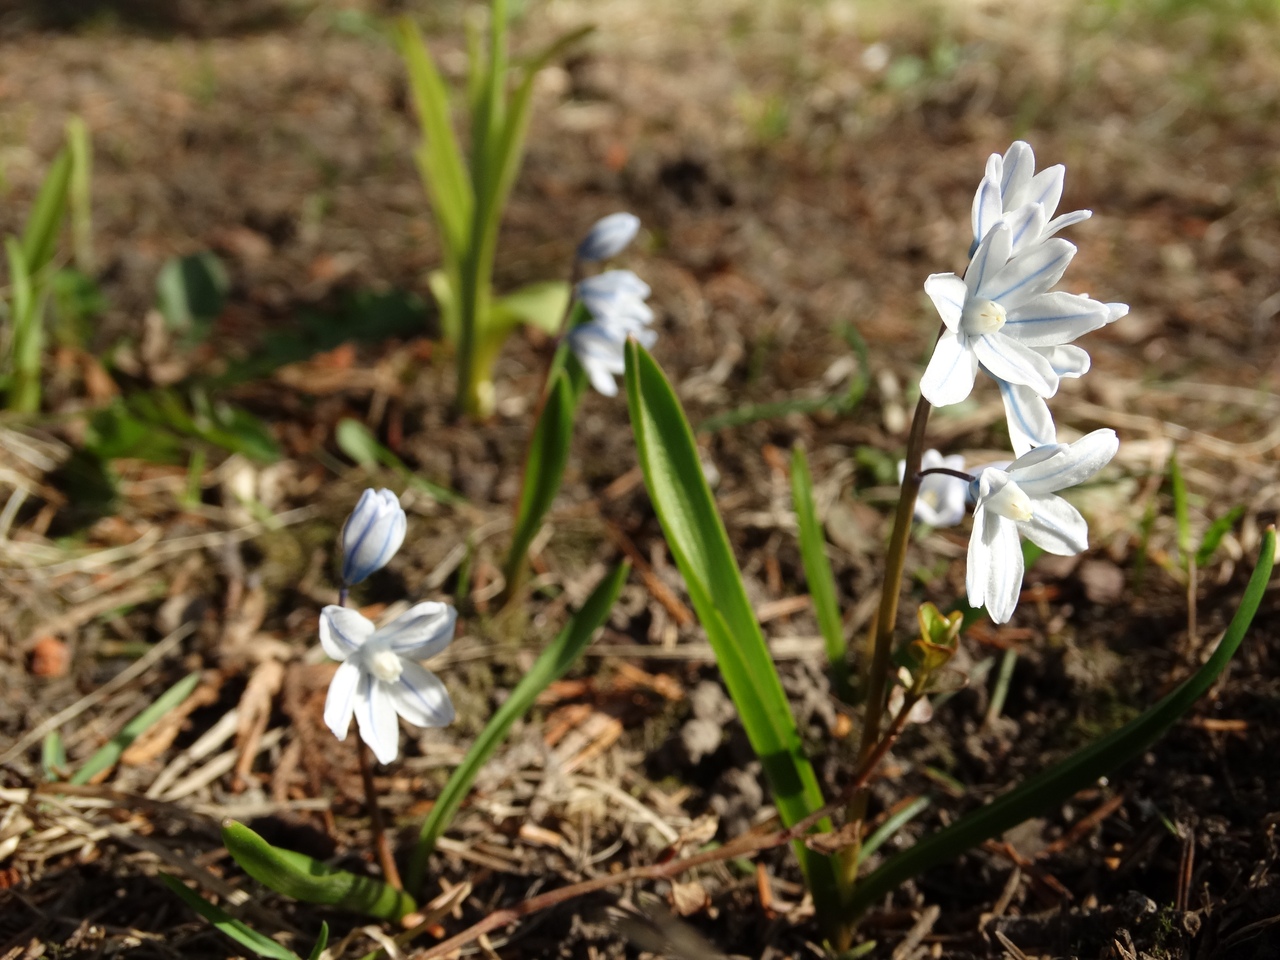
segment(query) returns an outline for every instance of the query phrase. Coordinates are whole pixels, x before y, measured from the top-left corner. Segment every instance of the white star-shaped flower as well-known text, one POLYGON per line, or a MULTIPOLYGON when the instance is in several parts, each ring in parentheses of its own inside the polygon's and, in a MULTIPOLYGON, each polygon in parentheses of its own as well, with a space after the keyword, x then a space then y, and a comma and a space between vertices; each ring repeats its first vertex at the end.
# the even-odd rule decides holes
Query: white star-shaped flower
POLYGON ((968 555, 966 581, 969 604, 975 607, 985 606, 994 623, 1009 621, 1019 599, 1024 571, 1020 537, 1024 536, 1048 553, 1072 556, 1087 549, 1087 524, 1080 512, 1055 492, 1089 479, 1112 459, 1118 448, 1118 439, 1113 429, 1098 429, 1069 445, 1055 444, 1031 450, 1005 468, 987 467, 976 477, 976 504, 968 555))
POLYGON ((320 639, 326 655, 341 663, 329 687, 324 714, 325 722, 340 741, 345 740, 354 713, 361 739, 371 747, 378 760, 387 765, 398 757, 399 731, 397 714, 416 726, 437 727, 453 722, 454 709, 444 683, 416 661, 437 655, 452 641, 457 611, 446 603, 424 602, 416 605, 381 629, 354 609, 329 604, 321 610, 320 639))
POLYGON ((1092 211, 1079 210, 1054 217, 1063 189, 1065 167, 1059 163, 1036 174, 1034 152, 1025 141, 1015 141, 1004 155, 992 154, 987 162, 985 175, 974 197, 971 214, 973 237, 972 251, 998 222, 1005 221, 1012 227, 1013 251, 1015 255, 1052 236, 1062 229, 1089 218, 1092 211))
POLYGON ((980 244, 963 279, 951 273, 930 275, 924 286, 946 326, 921 381, 921 393, 936 407, 962 402, 971 392, 979 365, 997 380, 1028 387, 1039 397, 1050 397, 1057 391, 1059 376, 1048 359, 1037 348, 1059 346, 1107 323, 1111 314, 1107 305, 1084 296, 1048 290, 1059 280, 1077 249, 1065 240, 1052 237, 1011 260, 1012 234, 1009 224, 1001 222, 989 231, 980 244))
POLYGON ((587 374, 594 388, 603 395, 615 396, 617 392, 616 377, 625 371, 624 347, 628 337, 633 337, 649 349, 657 339, 657 333, 651 327, 654 317, 653 310, 644 302, 651 292, 649 286, 631 271, 614 269, 579 282, 576 295, 592 317, 591 321, 576 326, 567 334, 567 344, 587 374))

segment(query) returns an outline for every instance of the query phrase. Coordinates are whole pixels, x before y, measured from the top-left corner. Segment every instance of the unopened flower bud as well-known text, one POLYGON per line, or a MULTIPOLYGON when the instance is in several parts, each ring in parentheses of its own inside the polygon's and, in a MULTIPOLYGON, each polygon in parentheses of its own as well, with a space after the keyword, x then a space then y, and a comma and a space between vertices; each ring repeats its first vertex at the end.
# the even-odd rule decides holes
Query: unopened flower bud
POLYGON ((581 262, 596 262, 610 259, 623 251, 631 242, 637 234, 640 224, 639 218, 628 212, 618 212, 598 220, 578 246, 576 257, 581 262))
POLYGON ((406 533, 407 519, 396 495, 386 489, 377 490, 367 489, 343 527, 342 536, 342 581, 347 587, 359 583, 388 563, 402 545, 406 533))

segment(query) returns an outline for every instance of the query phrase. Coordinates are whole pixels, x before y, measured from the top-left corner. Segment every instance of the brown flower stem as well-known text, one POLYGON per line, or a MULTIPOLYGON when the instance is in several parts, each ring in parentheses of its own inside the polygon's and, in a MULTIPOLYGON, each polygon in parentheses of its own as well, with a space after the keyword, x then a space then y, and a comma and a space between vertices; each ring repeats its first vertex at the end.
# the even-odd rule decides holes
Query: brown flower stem
POLYGON ((386 881, 391 886, 397 890, 403 890, 403 884, 387 837, 375 787, 369 758, 370 750, 361 738, 356 738, 356 747, 370 818, 375 850, 386 881))
POLYGON ((887 730, 881 742, 875 745, 853 780, 836 800, 815 811, 787 829, 762 833, 754 832, 741 835, 719 847, 662 863, 637 867, 565 886, 525 900, 514 906, 494 911, 469 928, 442 942, 411 955, 413 960, 430 960, 447 955, 493 931, 519 921, 523 918, 583 896, 613 887, 640 881, 672 879, 687 871, 713 863, 750 856, 800 840, 815 840, 832 834, 805 835, 819 822, 839 811, 868 781, 901 732, 914 701, 910 696, 887 730))

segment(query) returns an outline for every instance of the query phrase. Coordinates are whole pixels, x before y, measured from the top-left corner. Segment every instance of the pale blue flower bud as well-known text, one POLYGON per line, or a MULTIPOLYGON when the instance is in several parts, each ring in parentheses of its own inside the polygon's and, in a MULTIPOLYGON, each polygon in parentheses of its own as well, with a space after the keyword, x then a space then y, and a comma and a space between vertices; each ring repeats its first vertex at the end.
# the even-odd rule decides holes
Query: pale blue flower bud
POLYGON ((342 581, 347 587, 357 584, 386 565, 402 545, 406 533, 407 519, 396 495, 387 489, 376 490, 366 489, 342 530, 342 581))
POLYGON ((583 263, 603 261, 618 255, 628 246, 637 234, 640 224, 639 218, 628 212, 619 212, 607 216, 599 220, 582 240, 577 250, 577 259, 583 263))

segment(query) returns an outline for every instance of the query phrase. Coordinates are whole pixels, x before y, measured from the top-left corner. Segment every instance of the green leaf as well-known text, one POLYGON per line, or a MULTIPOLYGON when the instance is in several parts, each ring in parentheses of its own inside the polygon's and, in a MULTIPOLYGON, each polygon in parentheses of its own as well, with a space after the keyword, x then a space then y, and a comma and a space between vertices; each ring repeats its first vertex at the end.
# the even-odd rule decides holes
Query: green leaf
POLYGON ((331 905, 375 918, 396 921, 417 908, 413 898, 379 880, 331 867, 306 855, 273 846, 248 827, 235 821, 229 820, 223 822, 222 836, 225 847, 240 866, 254 879, 273 890, 297 900, 331 905))
POLYGON ((53 258, 56 252, 58 238, 66 208, 72 172, 72 156, 70 150, 64 147, 58 154, 45 177, 28 218, 21 242, 26 263, 32 275, 39 274, 53 258))
MULTIPOLYGON (((294 953, 273 940, 259 933, 241 921, 234 918, 187 887, 173 876, 158 873, 158 879, 197 913, 208 921, 223 934, 259 956, 273 960, 301 960, 294 953)), ((327 938, 327 926, 321 934, 327 938)), ((312 960, 318 956, 313 953, 312 960)))
POLYGON ((528 285, 493 300, 490 321, 494 329, 502 329, 504 337, 509 330, 522 323, 539 329, 552 336, 558 335, 569 305, 571 292, 569 284, 563 281, 542 281, 528 285))
POLYGON ((1242 516, 1245 510, 1244 505, 1238 505, 1212 523, 1206 532, 1196 553, 1196 567, 1201 568, 1207 566, 1225 536, 1242 516))
POLYGON ((448 91, 431 57, 421 32, 408 17, 397 21, 394 37, 409 74, 409 86, 423 131, 422 144, 416 153, 416 158, 437 222, 448 259, 460 260, 467 246, 473 207, 475 200, 473 187, 463 162, 461 150, 452 127, 448 91))
POLYGON ((45 737, 42 743, 41 760, 41 767, 45 781, 52 782, 59 780, 64 774, 67 768, 67 759, 63 740, 58 730, 52 730, 45 737))
POLYGON ((205 251, 191 255, 172 258, 165 263, 158 276, 156 284, 157 303, 170 329, 190 344, 201 342, 208 338, 214 322, 223 309, 230 286, 229 277, 221 261, 211 252, 205 251))
POLYGON ((886 819, 858 848, 858 864, 863 862, 888 840, 892 838, 899 830, 931 805, 932 797, 924 794, 886 819))
MULTIPOLYGON (((785 824, 792 825, 824 804, 823 796, 756 617, 750 605, 738 566, 702 470, 692 430, 671 385, 650 355, 632 339, 626 347, 626 382, 631 420, 646 485, 669 546, 709 640, 729 692, 742 719, 746 734, 770 781, 776 805, 785 824)), ((839 887, 835 859, 821 856, 797 844, 796 849, 824 923, 831 923, 839 887)))
POLYGON ((319 960, 328 946, 329 938, 329 928, 327 922, 322 921, 320 930, 312 950, 309 955, 308 960, 319 960))
POLYGON ((606 620, 628 575, 629 565, 623 564, 602 580, 579 610, 542 654, 492 717, 440 794, 422 827, 418 844, 409 868, 410 889, 421 889, 427 859, 468 793, 479 771, 506 737, 515 722, 527 713, 539 694, 550 684, 561 677, 577 661, 597 630, 606 620))
POLYGON ((509 585, 518 584, 522 576, 528 550, 559 490, 570 451, 576 406, 574 394, 568 374, 561 370, 552 381, 529 443, 521 493, 506 571, 509 585))
POLYGON ((371 431, 360 421, 350 418, 340 420, 335 430, 335 439, 340 449, 349 457, 365 470, 372 471, 380 466, 393 470, 406 485, 426 494, 441 503, 456 504, 465 502, 464 498, 448 489, 418 476, 391 451, 378 441, 371 431))
POLYGON ((41 356, 43 344, 42 310, 31 261, 22 244, 12 237, 7 237, 5 243, 9 272, 11 339, 11 378, 6 399, 8 408, 22 413, 34 413, 39 409, 41 393, 41 356))
POLYGON ((1039 773, 991 803, 971 813, 892 858, 858 883, 847 905, 851 914, 857 916, 908 880, 938 864, 949 861, 986 840, 996 836, 1064 801, 1146 750, 1210 689, 1242 642, 1266 590, 1274 563, 1276 543, 1275 528, 1269 528, 1263 535, 1259 559, 1233 620, 1213 654, 1195 674, 1135 720, 1045 771, 1039 773))
POLYGON ((793 451, 791 470, 792 497, 797 520, 803 567, 814 609, 825 644, 836 687, 842 697, 849 694, 849 670, 843 624, 837 601, 837 589, 826 552, 826 544, 823 527, 816 514, 811 473, 803 446, 797 444, 793 451))
POLYGON ((167 690, 156 700, 124 726, 118 734, 92 755, 70 779, 70 783, 76 785, 87 784, 97 774, 113 767, 128 746, 171 711, 177 708, 194 690, 201 679, 198 671, 189 674, 167 690))
POLYGON ((1176 449, 1170 456, 1168 468, 1173 499, 1177 532, 1177 544, 1183 565, 1188 563, 1191 557, 1191 538, 1187 488, 1177 458, 1176 449))
POLYGON ((91 274, 94 270, 94 261, 92 241, 91 179, 92 173, 92 145, 86 124, 78 115, 68 119, 66 127, 67 147, 71 156, 71 167, 69 189, 69 199, 74 261, 79 270, 91 274))

